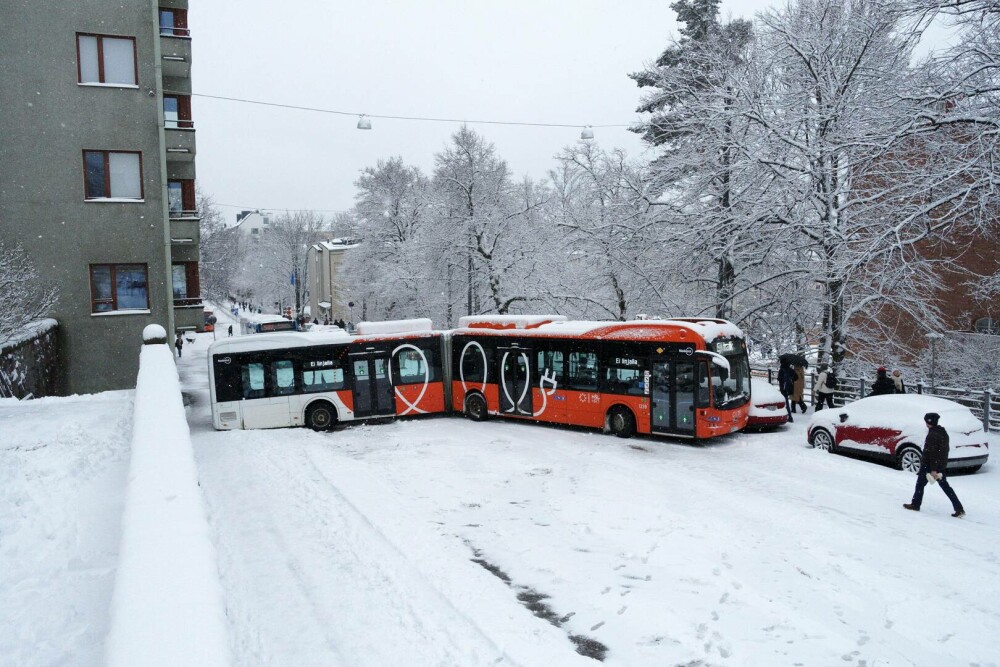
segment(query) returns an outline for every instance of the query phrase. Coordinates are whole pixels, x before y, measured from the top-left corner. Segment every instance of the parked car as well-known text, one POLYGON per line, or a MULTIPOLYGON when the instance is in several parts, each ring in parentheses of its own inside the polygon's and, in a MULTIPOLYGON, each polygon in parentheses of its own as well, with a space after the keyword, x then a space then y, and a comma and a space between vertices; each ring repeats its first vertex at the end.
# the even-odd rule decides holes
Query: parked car
POLYGON ((768 383, 764 378, 751 377, 751 403, 747 428, 760 429, 780 426, 788 422, 788 415, 785 400, 777 388, 768 383))
POLYGON ((949 433, 950 446, 947 470, 978 471, 988 459, 988 440, 982 424, 968 408, 956 402, 941 398, 914 394, 900 395, 883 395, 868 397, 838 408, 820 410, 814 414, 808 427, 808 442, 815 447, 833 452, 852 453, 889 461, 902 470, 917 472, 922 462, 922 449, 928 431, 922 417, 931 411, 940 414, 940 423, 949 433))

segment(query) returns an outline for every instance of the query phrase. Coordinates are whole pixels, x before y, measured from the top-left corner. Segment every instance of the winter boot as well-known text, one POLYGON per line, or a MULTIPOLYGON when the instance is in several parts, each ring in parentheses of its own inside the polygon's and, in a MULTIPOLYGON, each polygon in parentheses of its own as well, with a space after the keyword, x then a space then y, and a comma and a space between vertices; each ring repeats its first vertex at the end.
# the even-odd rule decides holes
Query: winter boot
POLYGON ((905 509, 915 511, 920 511, 919 507, 911 503, 905 503, 903 506, 905 509))
POLYGON ((957 510, 959 511, 954 512, 951 516, 955 518, 960 518, 964 517, 966 513, 962 510, 957 510))
POLYGON ((802 414, 806 414, 807 410, 807 405, 804 401, 800 403, 800 405, 802 414))

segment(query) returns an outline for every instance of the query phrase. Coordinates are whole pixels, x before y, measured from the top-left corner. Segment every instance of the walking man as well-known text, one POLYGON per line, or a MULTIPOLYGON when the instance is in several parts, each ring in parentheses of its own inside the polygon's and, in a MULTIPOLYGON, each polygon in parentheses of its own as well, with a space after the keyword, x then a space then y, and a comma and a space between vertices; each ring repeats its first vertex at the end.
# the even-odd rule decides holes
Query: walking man
POLYGON ((928 430, 924 446, 922 463, 917 475, 916 485, 912 501, 903 505, 908 510, 919 511, 922 503, 924 488, 927 484, 937 482, 951 502, 954 510, 953 517, 958 518, 965 516, 965 511, 956 494, 948 482, 945 472, 947 464, 949 451, 949 437, 946 430, 937 424, 941 415, 935 413, 928 413, 923 417, 928 430))
POLYGON ((182 350, 184 343, 181 332, 177 332, 175 340, 174 345, 176 349, 178 358, 182 357, 182 350))

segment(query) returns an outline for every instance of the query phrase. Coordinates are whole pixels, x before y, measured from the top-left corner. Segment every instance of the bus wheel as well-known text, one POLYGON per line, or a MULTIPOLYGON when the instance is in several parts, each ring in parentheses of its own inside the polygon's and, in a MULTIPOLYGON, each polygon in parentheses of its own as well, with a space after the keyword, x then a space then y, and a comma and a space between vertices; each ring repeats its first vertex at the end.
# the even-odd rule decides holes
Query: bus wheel
POLYGON ((306 412, 305 419, 305 425, 315 431, 325 431, 331 429, 335 420, 335 412, 332 405, 324 401, 320 401, 309 406, 306 412))
POLYGON ((636 430, 636 423, 635 418, 632 412, 626 408, 620 407, 616 407, 609 413, 609 428, 612 433, 618 437, 623 438, 628 438, 635 434, 636 430))
POLYGON ((488 414, 488 409, 485 398, 481 394, 475 393, 468 396, 465 401, 465 415, 470 419, 474 421, 481 421, 485 420, 488 414))

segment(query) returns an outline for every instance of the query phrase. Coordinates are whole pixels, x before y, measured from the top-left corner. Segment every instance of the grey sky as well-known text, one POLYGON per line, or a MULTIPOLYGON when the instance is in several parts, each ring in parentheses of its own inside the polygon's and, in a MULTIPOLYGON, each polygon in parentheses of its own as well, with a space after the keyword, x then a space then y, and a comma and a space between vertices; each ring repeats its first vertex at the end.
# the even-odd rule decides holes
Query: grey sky
MULTIPOLYGON (((634 120, 639 91, 626 75, 657 56, 677 29, 668 0, 630 0, 623 2, 533 0, 404 2, 397 0, 296 0, 279 4, 269 0, 243 0, 236 5, 216 0, 192 0, 190 14, 194 53, 193 92, 301 106, 371 114, 570 124, 624 124, 634 120)), ((357 118, 194 97, 193 115, 197 131, 199 185, 221 204, 245 208, 345 210, 354 204, 354 183, 360 170, 394 154, 430 173, 434 154, 443 148, 459 123, 372 119, 373 131, 356 130, 357 118)), ((473 128, 494 143, 515 174, 542 178, 553 164, 552 155, 579 138, 580 128, 545 128, 472 124, 473 128)), ((623 128, 597 128, 596 139, 605 147, 622 147, 634 156, 643 153, 641 141, 623 128)), ((737 2, 723 1, 723 13, 748 16, 772 3, 761 0, 737 2)), ((237 208, 225 207, 226 219, 232 221, 237 208)))

